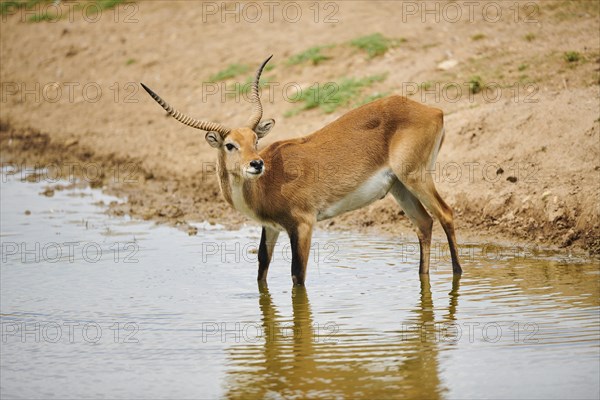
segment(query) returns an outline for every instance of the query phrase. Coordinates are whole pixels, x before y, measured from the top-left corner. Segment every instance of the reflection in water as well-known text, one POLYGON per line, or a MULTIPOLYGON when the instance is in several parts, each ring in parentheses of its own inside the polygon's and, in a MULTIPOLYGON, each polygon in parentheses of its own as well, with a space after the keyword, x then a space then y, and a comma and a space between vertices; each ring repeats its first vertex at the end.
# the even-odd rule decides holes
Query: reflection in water
POLYGON ((576 259, 561 253, 473 244, 462 258, 466 272, 460 282, 452 277, 449 258, 435 260, 430 282, 417 279, 418 254, 400 250, 396 239, 318 231, 313 238, 318 248, 336 248, 335 259, 319 257, 311 265, 308 290, 298 287, 289 295, 289 263, 280 256, 274 263, 269 287, 255 288, 256 260, 235 261, 229 252, 227 264, 222 262, 223 254, 206 257, 201 244, 213 241, 229 251, 243 238, 260 238, 260 230, 248 228, 241 232, 212 229, 194 237, 143 221, 107 217, 94 203, 114 201, 95 190, 57 191, 53 197, 38 196, 47 183, 23 183, 0 174, 1 232, 0 322, 3 329, 0 363, 0 398, 282 398, 539 398, 600 398, 600 266, 597 259, 576 259), (60 261, 33 260, 32 249, 56 243, 62 245, 79 242, 74 259, 69 258, 66 246, 60 261), (135 343, 125 343, 126 333, 114 336, 116 324, 133 323, 138 329, 135 343), (98 343, 89 343, 81 333, 87 323, 98 324, 104 333, 98 343), (80 251, 86 243, 102 249, 103 257, 93 263, 80 251), (124 262, 125 253, 115 253, 115 249, 135 243, 134 263, 124 262), (262 337, 244 339, 235 328, 238 321, 251 332, 262 331, 262 337), (20 336, 18 329, 32 329, 39 323, 42 332, 20 336), (57 343, 50 336, 56 324, 64 329, 57 343), (78 324, 72 337, 64 324, 78 324), (455 326, 444 335, 441 325, 455 326))
MULTIPOLYGON (((412 311, 413 318, 410 322, 410 333, 400 326, 384 340, 375 340, 356 334, 346 333, 335 324, 320 326, 313 321, 312 312, 306 287, 294 287, 292 291, 292 305, 293 315, 291 323, 285 320, 278 311, 266 284, 259 284, 260 296, 259 305, 262 316, 264 343, 235 346, 230 349, 232 365, 227 383, 229 398, 263 398, 271 396, 306 398, 314 397, 337 398, 387 398, 400 396, 404 398, 441 398, 446 390, 442 384, 439 375, 439 353, 437 340, 432 328, 436 320, 429 276, 420 275, 420 299, 412 311)), ((444 319, 436 322, 452 321, 458 305, 458 293, 460 277, 455 275, 444 319)))

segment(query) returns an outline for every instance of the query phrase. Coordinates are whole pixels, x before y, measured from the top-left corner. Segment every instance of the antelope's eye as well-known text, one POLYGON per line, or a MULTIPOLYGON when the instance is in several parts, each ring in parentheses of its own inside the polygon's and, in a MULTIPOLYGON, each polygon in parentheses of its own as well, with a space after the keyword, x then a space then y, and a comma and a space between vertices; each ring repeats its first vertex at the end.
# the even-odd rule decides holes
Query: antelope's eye
POLYGON ((235 145, 231 144, 232 143, 227 143, 225 146, 228 151, 234 151, 232 150, 236 149, 235 145))

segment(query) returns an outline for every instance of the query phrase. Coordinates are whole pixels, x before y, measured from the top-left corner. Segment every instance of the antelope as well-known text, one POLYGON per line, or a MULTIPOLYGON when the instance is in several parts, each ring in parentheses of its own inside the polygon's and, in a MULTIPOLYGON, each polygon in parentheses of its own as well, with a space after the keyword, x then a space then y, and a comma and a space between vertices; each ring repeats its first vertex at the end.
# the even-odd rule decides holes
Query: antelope
POLYGON ((433 219, 426 209, 441 223, 448 240, 454 274, 462 274, 457 248, 452 210, 439 195, 430 174, 420 174, 426 169, 432 169, 444 138, 443 112, 401 96, 391 96, 368 103, 349 112, 322 128, 307 136, 276 142, 259 151, 258 142, 270 132, 276 122, 272 119, 262 120, 263 112, 259 92, 259 78, 271 55, 258 67, 248 95, 254 109, 245 126, 231 129, 219 123, 194 119, 176 110, 145 85, 140 84, 167 113, 181 123, 206 132, 205 138, 209 145, 218 150, 217 174, 223 198, 235 209, 261 224, 262 230, 258 253, 258 282, 265 282, 276 242, 281 231, 286 231, 289 237, 292 251, 291 273, 293 285, 304 285, 313 229, 317 222, 363 207, 391 193, 415 227, 420 247, 419 274, 429 274, 429 269, 433 219), (335 166, 335 174, 315 177, 311 172, 324 163, 335 166))

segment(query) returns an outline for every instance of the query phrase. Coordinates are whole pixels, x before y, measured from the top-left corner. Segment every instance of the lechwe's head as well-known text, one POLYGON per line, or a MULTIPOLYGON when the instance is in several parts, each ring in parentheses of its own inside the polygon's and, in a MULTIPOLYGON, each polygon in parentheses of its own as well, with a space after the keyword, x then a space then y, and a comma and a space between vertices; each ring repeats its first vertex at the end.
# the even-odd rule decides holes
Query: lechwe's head
POLYGON ((254 179, 259 177, 264 173, 265 167, 264 162, 258 153, 257 148, 258 140, 266 136, 275 124, 273 119, 261 121, 263 112, 259 94, 259 80, 262 72, 272 55, 262 63, 258 69, 250 91, 250 100, 253 104, 253 112, 245 127, 233 129, 228 128, 218 123, 206 121, 197 120, 183 114, 176 110, 167 103, 163 99, 142 83, 142 86, 150 95, 157 102, 172 116, 179 121, 189 126, 206 131, 205 140, 213 147, 219 150, 221 159, 225 162, 225 167, 229 173, 237 177, 248 179, 254 179))

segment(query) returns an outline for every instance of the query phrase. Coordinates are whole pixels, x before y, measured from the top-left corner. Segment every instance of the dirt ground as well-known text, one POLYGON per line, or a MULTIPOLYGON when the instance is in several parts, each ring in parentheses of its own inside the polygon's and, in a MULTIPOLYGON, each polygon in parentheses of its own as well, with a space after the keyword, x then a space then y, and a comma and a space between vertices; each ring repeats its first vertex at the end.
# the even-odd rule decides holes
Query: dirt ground
MULTIPOLYGON (((0 79, 1 83, 0 138, 2 162, 48 167, 48 174, 75 175, 127 200, 122 204, 112 204, 110 212, 179 225, 193 233, 190 221, 207 221, 233 227, 252 222, 228 207, 220 195, 214 169, 216 154, 204 140, 203 133, 179 124, 163 112, 138 84, 143 81, 178 109, 195 117, 240 127, 251 111, 243 96, 226 97, 224 82, 209 83, 209 77, 234 63, 248 65, 250 70, 226 82, 243 82, 266 56, 272 54, 275 67, 264 74, 272 84, 262 94, 265 116, 278 122, 261 146, 314 131, 351 109, 360 99, 327 114, 317 108, 286 117, 298 105, 290 102, 289 89, 385 73, 385 79, 364 90, 360 97, 377 94, 399 94, 444 109, 446 138, 433 173, 440 193, 454 209, 459 241, 488 240, 585 250, 592 254, 600 254, 600 77, 600 19, 598 1, 545 1, 533 2, 451 2, 349 1, 327 2, 241 2, 151 1, 119 5, 95 14, 66 2, 59 3, 64 16, 58 21, 28 22, 33 17, 52 11, 46 2, 29 9, 14 9, 2 16, 0 27, 0 79), (372 57, 349 44, 355 38, 378 32, 396 42, 384 55, 372 57), (322 50, 330 58, 319 63, 287 64, 288 58, 312 47, 333 45, 322 50), (482 82, 483 90, 474 94, 469 90, 474 80, 482 82)), ((320 228, 386 233, 414 238, 408 221, 390 196, 367 207, 321 223, 320 228)), ((441 238, 441 229, 436 227, 435 238, 441 238)))

